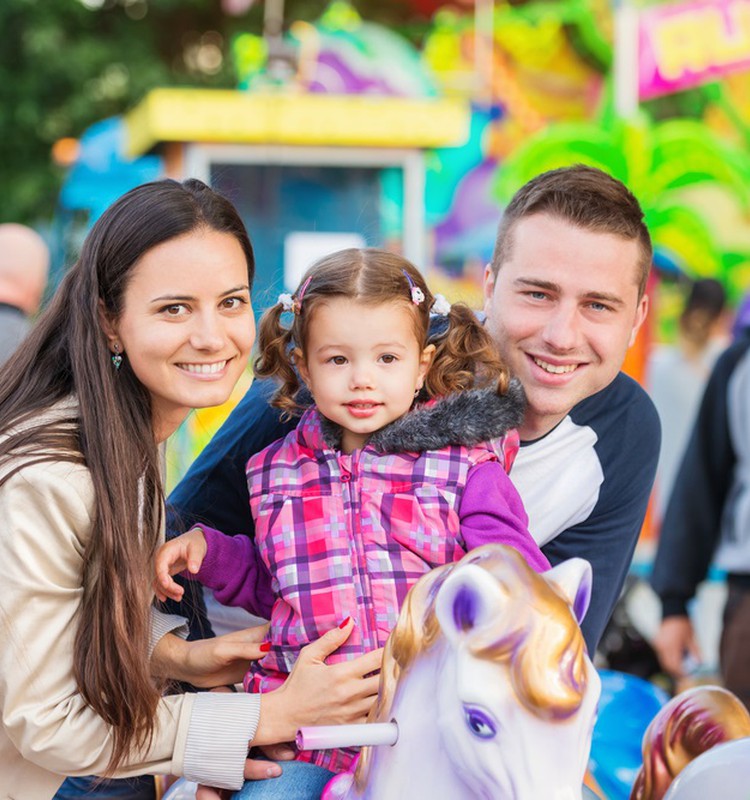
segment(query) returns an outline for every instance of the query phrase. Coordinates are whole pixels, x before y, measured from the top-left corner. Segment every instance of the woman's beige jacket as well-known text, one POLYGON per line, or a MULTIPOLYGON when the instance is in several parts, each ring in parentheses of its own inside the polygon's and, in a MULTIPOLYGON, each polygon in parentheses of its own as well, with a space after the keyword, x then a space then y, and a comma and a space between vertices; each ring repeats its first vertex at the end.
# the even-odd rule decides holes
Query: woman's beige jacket
MULTIPOLYGON (((94 494, 89 472, 84 466, 60 461, 31 465, 27 463, 0 488, 0 782, 0 800, 50 800, 66 775, 102 774, 109 762, 112 747, 109 727, 83 700, 77 689, 72 662, 78 610, 82 597, 82 559, 91 528, 94 494)), ((259 702, 249 695, 191 694, 165 697, 159 702, 154 742, 117 772, 118 776, 169 773, 220 786, 239 788, 248 744, 258 723, 259 702)), ((71 401, 54 407, 68 417, 75 404, 71 401)), ((9 474, 18 462, 4 466, 2 474, 9 474)))
MULTIPOLYGON (((85 703, 79 694, 71 667, 79 604, 82 597, 82 557, 91 526, 93 489, 87 468, 62 461, 24 467, 0 488, 0 706, 2 710, 2 729, 0 733, 0 798, 19 800, 50 800, 66 775, 100 773, 106 768, 111 752, 111 741, 106 724, 85 703)), ((133 768, 121 770, 121 774, 156 772, 182 774, 181 760, 193 696, 181 695, 164 698, 159 705, 155 740, 133 768)))

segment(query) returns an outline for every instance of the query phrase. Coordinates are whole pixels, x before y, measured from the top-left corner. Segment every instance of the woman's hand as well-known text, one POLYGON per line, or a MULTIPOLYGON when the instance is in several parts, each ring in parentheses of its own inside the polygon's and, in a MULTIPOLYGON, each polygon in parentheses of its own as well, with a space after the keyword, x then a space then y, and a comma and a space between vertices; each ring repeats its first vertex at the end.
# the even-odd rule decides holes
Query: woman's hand
POLYGON ((151 670, 155 677, 169 678, 189 683, 199 688, 209 688, 241 682, 251 661, 261 658, 267 653, 267 645, 263 645, 268 629, 267 624, 208 639, 186 641, 172 634, 165 635, 157 644, 152 655, 151 670))
POLYGON ((159 600, 163 602, 168 597, 176 601, 181 601, 185 589, 173 580, 172 575, 186 570, 192 574, 196 574, 200 569, 207 551, 207 545, 202 529, 194 528, 187 532, 163 544, 156 553, 154 561, 155 571, 155 578, 153 584, 154 591, 159 600))
POLYGON ((382 657, 382 648, 350 661, 327 665, 324 660, 347 639, 353 628, 353 621, 347 620, 345 624, 328 632, 318 640, 303 648, 290 675, 280 688, 261 696, 261 713, 259 725, 252 743, 256 746, 294 740, 299 727, 311 725, 360 723, 365 721, 377 694, 379 679, 377 675, 364 677, 380 669, 382 657))

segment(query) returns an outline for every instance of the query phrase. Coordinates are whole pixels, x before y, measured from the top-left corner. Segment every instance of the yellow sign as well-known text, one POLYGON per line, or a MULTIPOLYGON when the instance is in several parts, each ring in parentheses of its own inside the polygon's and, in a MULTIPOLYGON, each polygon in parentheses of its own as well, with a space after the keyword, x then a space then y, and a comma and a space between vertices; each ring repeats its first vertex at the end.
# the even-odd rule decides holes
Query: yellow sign
POLYGON ((267 144, 309 146, 335 146, 431 148, 463 145, 468 140, 470 113, 469 104, 457 99, 408 98, 376 96, 307 94, 264 94, 225 90, 170 89, 153 89, 143 101, 125 116, 127 154, 133 157, 143 154, 159 142, 210 142, 267 144))

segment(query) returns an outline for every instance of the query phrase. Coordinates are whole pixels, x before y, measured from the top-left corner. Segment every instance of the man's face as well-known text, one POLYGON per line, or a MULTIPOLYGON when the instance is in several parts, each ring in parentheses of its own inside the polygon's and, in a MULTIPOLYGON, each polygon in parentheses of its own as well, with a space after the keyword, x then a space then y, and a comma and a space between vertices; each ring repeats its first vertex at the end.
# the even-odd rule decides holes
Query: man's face
POLYGON ((561 219, 542 213, 523 218, 512 227, 510 255, 494 276, 488 266, 484 284, 486 323, 511 371, 523 384, 529 404, 520 430, 521 440, 533 440, 552 430, 578 402, 606 387, 616 376, 627 352, 647 314, 647 297, 638 299, 640 249, 637 241, 579 228, 561 219))

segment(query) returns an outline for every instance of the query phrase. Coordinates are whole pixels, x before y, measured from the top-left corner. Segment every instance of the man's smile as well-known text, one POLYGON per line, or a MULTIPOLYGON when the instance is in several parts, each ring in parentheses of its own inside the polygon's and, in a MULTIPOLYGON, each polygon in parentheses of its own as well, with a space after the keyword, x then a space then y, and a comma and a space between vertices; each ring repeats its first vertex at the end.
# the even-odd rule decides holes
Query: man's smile
POLYGON ((531 356, 531 357, 535 364, 548 373, 557 374, 564 374, 571 373, 581 365, 577 363, 567 364, 553 364, 543 360, 535 356, 531 356))

